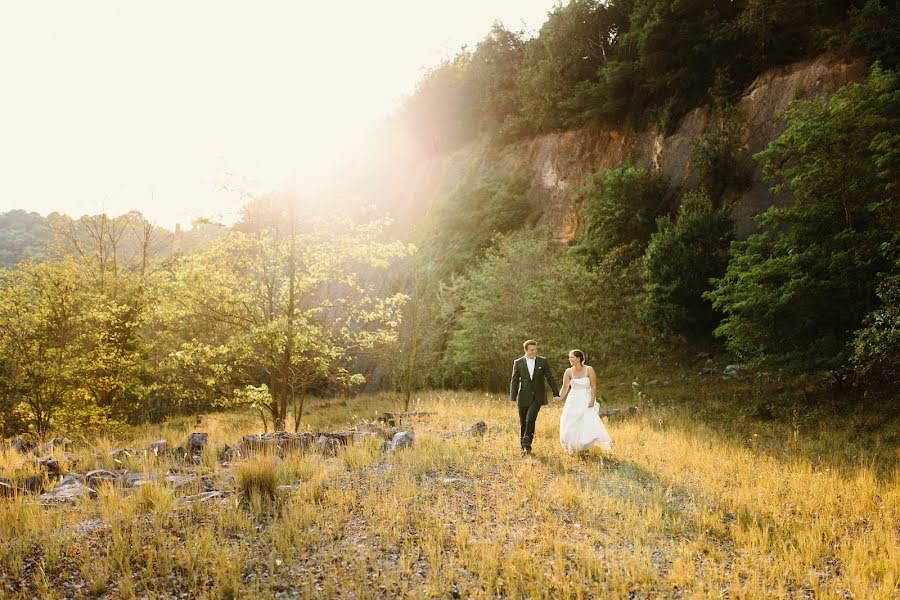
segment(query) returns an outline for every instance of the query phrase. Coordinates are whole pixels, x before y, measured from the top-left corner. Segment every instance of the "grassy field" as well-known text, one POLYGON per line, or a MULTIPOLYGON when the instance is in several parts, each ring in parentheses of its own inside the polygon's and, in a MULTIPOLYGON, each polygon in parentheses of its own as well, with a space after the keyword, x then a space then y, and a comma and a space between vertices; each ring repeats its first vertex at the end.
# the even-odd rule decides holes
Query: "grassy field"
MULTIPOLYGON (((72 450, 79 458, 78 471, 119 467, 135 472, 191 472, 224 495, 202 502, 178 501, 203 489, 195 482, 178 491, 161 481, 134 488, 104 487, 96 499, 85 498, 72 505, 43 507, 33 495, 0 500, 0 597, 267 597, 752 598, 900 598, 900 474, 895 433, 862 417, 828 419, 795 409, 793 418, 764 420, 741 412, 739 399, 758 393, 753 382, 698 378, 634 386, 623 376, 601 384, 608 405, 641 404, 640 413, 607 423, 616 444, 610 454, 564 455, 557 442, 560 405, 540 412, 534 458, 519 456, 517 414, 500 395, 446 392, 422 393, 413 410, 431 413, 408 421, 416 436, 414 448, 383 454, 376 440, 358 443, 329 456, 313 452, 284 457, 254 456, 223 468, 216 457, 223 446, 260 429, 250 416, 236 414, 207 415, 198 427, 189 419, 133 429, 125 440, 100 439, 72 450), (134 457, 117 466, 107 452, 118 447, 144 448, 157 438, 180 444, 191 431, 208 431, 211 438, 199 467, 186 467, 170 459, 134 457), (485 437, 454 436, 481 419, 489 426, 485 437)), ((366 396, 313 405, 308 424, 313 431, 335 431, 399 406, 394 396, 366 396)), ((33 459, 10 450, 0 453, 0 474, 19 481, 34 472, 33 459)))

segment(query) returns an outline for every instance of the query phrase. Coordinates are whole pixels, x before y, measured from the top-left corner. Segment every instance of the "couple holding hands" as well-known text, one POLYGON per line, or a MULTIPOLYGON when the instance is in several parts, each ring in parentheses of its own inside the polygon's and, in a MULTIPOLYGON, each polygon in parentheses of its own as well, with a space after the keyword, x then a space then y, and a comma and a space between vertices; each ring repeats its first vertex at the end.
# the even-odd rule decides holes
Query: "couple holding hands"
POLYGON ((584 364, 584 354, 579 350, 570 350, 569 355, 570 367, 564 372, 562 392, 558 391, 547 359, 537 355, 538 347, 536 340, 527 340, 523 345, 525 354, 513 363, 510 387, 510 403, 518 408, 521 428, 520 439, 523 454, 531 454, 537 416, 541 406, 547 404, 544 382, 548 384, 553 392, 555 401, 566 398, 560 420, 560 441, 563 448, 569 455, 598 446, 605 452, 611 448, 612 440, 599 416, 599 408, 596 403, 596 375, 592 367, 584 364))

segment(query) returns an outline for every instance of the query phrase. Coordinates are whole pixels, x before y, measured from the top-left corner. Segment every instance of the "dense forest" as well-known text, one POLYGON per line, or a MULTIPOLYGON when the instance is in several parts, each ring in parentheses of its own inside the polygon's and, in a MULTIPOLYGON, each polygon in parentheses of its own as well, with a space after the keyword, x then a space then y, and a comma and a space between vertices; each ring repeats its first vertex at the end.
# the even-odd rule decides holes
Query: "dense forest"
POLYGON ((524 317, 545 353, 562 369, 567 348, 585 348, 597 364, 657 361, 707 352, 724 353, 745 368, 826 382, 816 388, 856 398, 884 395, 900 373, 898 323, 900 200, 897 189, 900 100, 897 71, 900 10, 895 2, 679 2, 647 0, 601 2, 576 0, 556 7, 534 38, 498 25, 473 49, 466 48, 430 72, 397 116, 394 126, 405 131, 424 153, 446 153, 467 144, 499 146, 520 138, 591 123, 671 131, 687 111, 701 105, 712 107, 713 122, 693 144, 690 159, 699 179, 695 188, 679 189, 653 170, 627 163, 587 175, 576 195, 585 225, 575 243, 563 252, 519 217, 527 209, 522 176, 475 166, 425 219, 412 277, 412 308, 406 323, 406 385, 504 388, 508 353, 516 351, 524 317), (867 81, 847 85, 832 96, 795 102, 785 115, 786 130, 755 158, 770 187, 788 201, 761 214, 752 237, 736 240, 728 202, 750 179, 735 160, 746 124, 735 102, 750 81, 766 69, 823 53, 852 55, 870 66, 867 81))
POLYGON ((503 390, 511 361, 525 336, 535 338, 558 368, 570 347, 582 347, 596 366, 677 361, 701 352, 725 355, 750 373, 813 378, 816 392, 838 392, 852 403, 887 397, 900 378, 900 85, 896 40, 900 38, 900 11, 895 1, 718 2, 643 0, 607 2, 576 0, 555 8, 535 37, 496 25, 482 42, 432 70, 392 121, 426 152, 441 153, 472 143, 502 145, 523 137, 591 122, 623 122, 670 131, 690 108, 704 104, 715 108, 715 122, 692 147, 700 181, 695 189, 679 189, 655 171, 627 163, 588 175, 577 190, 586 226, 575 244, 562 249, 520 217, 529 210, 525 177, 484 168, 466 173, 404 241, 389 239, 386 220, 370 216, 335 227, 296 212, 294 199, 276 194, 255 198, 234 227, 205 226, 178 234, 156 227, 136 212, 121 216, 47 217, 15 210, 0 217, 0 434, 111 431, 123 424, 235 406, 254 408, 268 428, 300 428, 306 397, 353 392, 366 383, 410 393, 429 386, 503 390), (750 80, 767 68, 824 52, 851 53, 869 64, 869 77, 829 96, 795 102, 785 116, 786 130, 755 157, 772 187, 791 200, 764 213, 750 238, 735 240, 726 192, 748 184, 733 160, 744 123, 733 102, 750 80))

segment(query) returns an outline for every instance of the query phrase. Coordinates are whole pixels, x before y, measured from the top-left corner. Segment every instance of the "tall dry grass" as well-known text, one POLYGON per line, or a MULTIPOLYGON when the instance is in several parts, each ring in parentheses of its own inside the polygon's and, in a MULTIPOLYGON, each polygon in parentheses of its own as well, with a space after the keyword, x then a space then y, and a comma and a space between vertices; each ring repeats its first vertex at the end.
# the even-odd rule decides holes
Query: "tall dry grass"
MULTIPOLYGON (((215 459, 222 445, 258 428, 243 415, 210 415, 199 429, 209 431, 211 443, 196 471, 231 495, 206 502, 177 504, 177 497, 200 489, 174 491, 160 480, 134 489, 105 487, 96 500, 85 499, 70 507, 41 507, 32 496, 0 500, 0 597, 156 597, 185 594, 191 597, 265 597, 292 592, 304 597, 530 597, 534 598, 637 597, 795 598, 804 597, 897 598, 900 581, 900 473, 892 447, 861 444, 848 454, 846 433, 822 426, 740 419, 719 422, 695 412, 703 404, 679 406, 679 383, 645 390, 639 415, 607 423, 616 443, 611 455, 565 456, 558 444, 559 405, 544 408, 539 416, 535 458, 522 458, 517 451, 518 417, 501 395, 444 392, 423 394, 416 408, 432 414, 412 422, 417 437, 413 449, 384 455, 376 442, 343 449, 334 458, 313 453, 285 457, 252 457, 225 470, 215 459), (480 419, 492 428, 484 439, 456 435, 480 419)), ((158 428, 138 427, 129 438, 96 441, 75 451, 85 466, 107 465, 108 450, 123 445, 139 448, 160 437, 175 445, 196 429, 190 421, 176 421, 158 428)), ((387 396, 317 403, 309 410, 316 429, 338 429, 398 405, 387 396)), ((170 458, 138 458, 127 466, 133 470, 185 470, 170 458)), ((0 468, 23 473, 29 468, 20 456, 2 453, 0 468)), ((631 385, 621 385, 604 394, 619 405, 634 400, 631 385)))

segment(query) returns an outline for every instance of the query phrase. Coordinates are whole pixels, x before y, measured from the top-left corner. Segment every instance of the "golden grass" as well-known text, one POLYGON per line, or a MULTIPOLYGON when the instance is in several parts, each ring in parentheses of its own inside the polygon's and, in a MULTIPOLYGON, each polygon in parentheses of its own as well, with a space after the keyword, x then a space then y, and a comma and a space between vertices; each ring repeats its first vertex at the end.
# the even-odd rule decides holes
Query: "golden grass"
MULTIPOLYGON (((86 466, 105 465, 112 447, 142 448, 160 437, 178 445, 192 431, 210 431, 210 444, 197 471, 213 477, 217 488, 237 493, 223 500, 175 505, 177 494, 159 480, 132 490, 106 486, 97 498, 65 507, 40 507, 32 496, 0 500, 0 597, 159 597, 184 593, 193 598, 266 597, 293 590, 302 597, 494 597, 569 598, 610 597, 772 598, 821 597, 897 598, 900 581, 900 474, 891 447, 864 449, 831 448, 820 433, 770 421, 761 436, 762 424, 747 420, 716 425, 660 402, 639 415, 607 424, 616 444, 612 453, 569 457, 558 446, 559 405, 545 408, 539 416, 534 459, 517 455, 518 417, 501 396, 445 392, 423 395, 416 409, 433 413, 412 423, 417 439, 412 449, 384 456, 376 440, 341 449, 335 458, 313 453, 285 457, 282 463, 269 456, 250 457, 225 470, 215 459, 221 447, 258 428, 244 415, 212 415, 198 427, 188 420, 135 429, 129 439, 95 440, 92 446, 74 449, 86 466), (486 437, 444 436, 467 428, 480 419, 493 428, 486 437)), ((314 429, 341 429, 377 410, 397 409, 387 395, 310 406, 314 429)), ((170 458, 137 458, 128 468, 162 473, 177 466, 170 458)), ((20 456, 0 453, 0 469, 23 473, 27 468, 20 456)), ((624 386, 615 401, 624 404, 632 390, 624 386)), ((838 433, 833 443, 844 444, 847 438, 838 433)))

